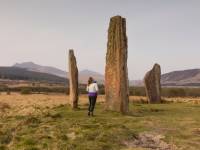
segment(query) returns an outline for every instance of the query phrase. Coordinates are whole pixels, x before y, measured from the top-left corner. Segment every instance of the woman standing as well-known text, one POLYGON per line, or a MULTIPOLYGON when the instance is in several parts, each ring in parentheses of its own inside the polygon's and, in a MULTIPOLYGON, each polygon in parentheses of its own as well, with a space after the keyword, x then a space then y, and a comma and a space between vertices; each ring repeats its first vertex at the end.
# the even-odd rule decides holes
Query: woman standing
POLYGON ((93 114, 96 102, 98 89, 98 86, 96 82, 92 77, 89 77, 88 82, 87 89, 86 89, 88 93, 89 101, 88 116, 92 115, 91 116, 95 115, 93 114))

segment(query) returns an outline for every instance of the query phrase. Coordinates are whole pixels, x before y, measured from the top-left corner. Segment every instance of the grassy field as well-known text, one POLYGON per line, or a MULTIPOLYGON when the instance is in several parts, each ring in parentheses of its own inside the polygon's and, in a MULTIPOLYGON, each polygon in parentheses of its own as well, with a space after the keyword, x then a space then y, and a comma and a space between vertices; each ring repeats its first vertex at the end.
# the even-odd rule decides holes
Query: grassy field
POLYGON ((0 150, 8 149, 13 150, 116 150, 120 149, 125 150, 153 149, 164 150, 172 149, 193 150, 200 150, 200 104, 198 99, 186 98, 174 98, 174 103, 172 98, 166 100, 170 103, 160 104, 145 104, 145 97, 130 97, 130 113, 126 116, 119 113, 104 110, 104 97, 100 95, 98 105, 97 105, 94 117, 87 117, 87 96, 80 96, 80 101, 81 105, 79 110, 71 110, 68 104, 68 97, 65 95, 24 95, 16 94, 8 95, 0 94, 0 150))

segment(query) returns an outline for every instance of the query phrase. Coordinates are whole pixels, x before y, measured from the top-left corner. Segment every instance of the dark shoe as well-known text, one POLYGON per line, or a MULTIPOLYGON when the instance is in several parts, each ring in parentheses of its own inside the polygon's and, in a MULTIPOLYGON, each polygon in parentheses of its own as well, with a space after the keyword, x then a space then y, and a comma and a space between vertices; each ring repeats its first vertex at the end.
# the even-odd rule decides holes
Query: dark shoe
POLYGON ((93 112, 91 112, 91 116, 94 116, 93 112))
POLYGON ((88 116, 90 116, 90 112, 88 112, 88 116))

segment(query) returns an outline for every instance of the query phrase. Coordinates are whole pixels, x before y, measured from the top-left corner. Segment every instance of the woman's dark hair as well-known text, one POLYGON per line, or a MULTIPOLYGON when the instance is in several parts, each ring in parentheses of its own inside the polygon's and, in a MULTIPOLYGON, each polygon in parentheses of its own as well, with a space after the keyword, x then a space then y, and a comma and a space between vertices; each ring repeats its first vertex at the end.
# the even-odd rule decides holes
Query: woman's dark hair
POLYGON ((93 81, 94 81, 92 77, 89 77, 88 81, 88 85, 91 85, 89 84, 93 83, 93 81))

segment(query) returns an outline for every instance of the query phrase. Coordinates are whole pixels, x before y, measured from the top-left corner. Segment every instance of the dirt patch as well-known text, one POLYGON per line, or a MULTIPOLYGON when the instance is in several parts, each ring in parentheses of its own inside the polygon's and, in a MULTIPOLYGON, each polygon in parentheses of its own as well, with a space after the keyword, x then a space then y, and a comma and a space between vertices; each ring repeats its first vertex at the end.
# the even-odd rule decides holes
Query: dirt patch
POLYGON ((193 133, 200 136, 200 128, 195 128, 193 131, 193 133))
POLYGON ((169 144, 162 140, 165 138, 163 135, 162 135, 154 133, 150 133, 144 132, 146 133, 140 133, 134 140, 130 141, 125 141, 124 144, 129 148, 144 148, 150 150, 175 150, 177 149, 175 145, 171 144, 169 144))
POLYGON ((6 103, 4 103, 0 102, 0 111, 5 112, 6 109, 10 109, 10 105, 9 105, 6 103))

